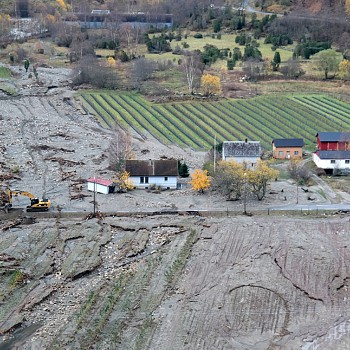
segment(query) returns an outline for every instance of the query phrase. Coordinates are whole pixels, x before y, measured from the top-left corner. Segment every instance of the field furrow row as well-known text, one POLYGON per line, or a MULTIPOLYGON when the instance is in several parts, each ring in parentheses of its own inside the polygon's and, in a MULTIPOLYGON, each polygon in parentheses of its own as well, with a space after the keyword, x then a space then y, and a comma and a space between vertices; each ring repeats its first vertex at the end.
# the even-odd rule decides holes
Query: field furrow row
POLYGON ((212 147, 214 137, 220 142, 226 140, 239 140, 246 139, 260 141, 264 149, 270 149, 272 140, 276 138, 289 138, 298 137, 304 139, 307 149, 314 150, 315 136, 318 131, 345 131, 350 130, 350 105, 329 96, 316 94, 298 94, 277 96, 259 97, 248 100, 231 100, 223 102, 204 102, 154 104, 144 100, 141 96, 134 93, 126 93, 122 94, 99 92, 82 93, 82 100, 84 108, 95 115, 103 127, 111 129, 118 125, 125 129, 132 128, 144 138, 148 133, 164 144, 174 143, 182 147, 190 147, 194 149, 208 149, 212 147))

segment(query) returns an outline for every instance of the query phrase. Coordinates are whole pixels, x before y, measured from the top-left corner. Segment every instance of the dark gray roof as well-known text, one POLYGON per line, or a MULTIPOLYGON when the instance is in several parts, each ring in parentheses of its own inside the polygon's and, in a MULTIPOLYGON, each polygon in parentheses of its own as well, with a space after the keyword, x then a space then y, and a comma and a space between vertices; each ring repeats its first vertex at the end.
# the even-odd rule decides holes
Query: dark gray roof
POLYGON ((260 157, 261 155, 261 146, 259 141, 224 141, 223 144, 223 155, 226 157, 260 157))
POLYGON ((350 141, 350 132, 320 132, 316 134, 316 138, 318 136, 321 142, 331 142, 346 141, 350 141))
POLYGON ((275 147, 281 148, 286 147, 302 147, 304 146, 304 142, 302 138, 290 138, 288 139, 275 139, 271 142, 275 145, 275 147))
POLYGON ((132 176, 178 176, 178 161, 173 159, 174 160, 126 160, 126 171, 132 176))
POLYGON ((342 151, 317 151, 316 153, 320 159, 349 159, 350 161, 350 151, 344 151, 340 150, 342 151))

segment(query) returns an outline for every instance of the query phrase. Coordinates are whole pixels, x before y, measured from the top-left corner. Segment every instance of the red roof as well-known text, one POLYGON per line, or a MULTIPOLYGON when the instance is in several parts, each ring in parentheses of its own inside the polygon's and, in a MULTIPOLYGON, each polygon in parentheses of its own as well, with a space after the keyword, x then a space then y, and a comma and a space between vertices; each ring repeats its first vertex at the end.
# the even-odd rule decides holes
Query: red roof
POLYGON ((105 186, 109 186, 113 185, 113 181, 111 180, 107 180, 100 178, 89 178, 87 181, 91 183, 94 183, 105 186))

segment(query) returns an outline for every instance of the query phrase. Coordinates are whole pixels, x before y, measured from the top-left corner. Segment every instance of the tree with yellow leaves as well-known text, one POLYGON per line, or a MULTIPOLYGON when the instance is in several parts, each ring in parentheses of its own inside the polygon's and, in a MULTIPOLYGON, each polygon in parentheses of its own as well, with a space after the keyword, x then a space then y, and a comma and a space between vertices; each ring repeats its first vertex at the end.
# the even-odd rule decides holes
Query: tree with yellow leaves
POLYGON ((193 190, 203 193, 204 191, 205 190, 209 188, 211 184, 211 181, 208 175, 208 174, 207 170, 204 170, 196 169, 192 175, 191 176, 191 181, 189 182, 191 185, 193 190))
POLYGON ((125 192, 130 191, 134 189, 134 185, 132 181, 132 180, 129 179, 129 175, 131 175, 126 171, 122 171, 117 173, 113 176, 113 182, 116 183, 119 188, 119 192, 125 192))
POLYGON ((244 164, 236 162, 237 161, 219 161, 216 167, 216 170, 213 176, 213 184, 215 188, 221 193, 226 196, 226 200, 238 200, 241 196, 243 191, 244 183, 244 164))
POLYGON ((57 22, 58 18, 53 15, 49 14, 47 14, 44 19, 44 21, 48 24, 52 24, 57 22))
POLYGON ((116 61, 115 60, 113 57, 109 56, 107 59, 107 62, 110 67, 116 66, 115 65, 116 61))
POLYGON ((214 75, 208 74, 204 74, 201 79, 201 84, 202 90, 205 96, 211 96, 215 94, 220 94, 221 92, 221 82, 219 77, 214 75))
POLYGON ((56 2, 60 10, 64 11, 62 12, 67 12, 68 8, 67 3, 66 5, 65 0, 56 0, 56 2))
POLYGON ((348 15, 350 15, 350 0, 346 0, 345 3, 345 10, 348 15))
POLYGON ((339 76, 341 79, 346 80, 350 80, 350 60, 345 59, 340 62, 338 70, 339 76))
POLYGON ((266 161, 259 160, 255 165, 254 169, 248 169, 246 172, 246 179, 248 184, 251 189, 252 193, 256 195, 259 201, 265 197, 266 193, 267 183, 271 180, 277 178, 279 174, 279 171, 270 167, 266 161))

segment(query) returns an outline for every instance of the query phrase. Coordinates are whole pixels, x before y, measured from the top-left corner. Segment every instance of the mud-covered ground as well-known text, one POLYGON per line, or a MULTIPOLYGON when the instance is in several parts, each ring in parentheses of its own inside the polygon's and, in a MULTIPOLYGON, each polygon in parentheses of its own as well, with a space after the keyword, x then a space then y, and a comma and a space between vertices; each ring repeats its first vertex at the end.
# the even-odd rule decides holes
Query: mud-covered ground
MULTIPOLYGON (((83 113, 68 87, 70 71, 39 68, 40 85, 18 69, 16 78, 7 81, 18 93, 17 97, 7 97, 0 100, 0 156, 1 174, 14 173, 7 181, 12 188, 27 190, 39 196, 44 194, 52 200, 54 218, 39 216, 33 218, 19 211, 20 218, 0 216, 0 349, 240 349, 347 349, 350 329, 349 294, 349 218, 347 214, 312 217, 241 216, 243 201, 229 202, 213 191, 200 195, 188 189, 155 193, 140 190, 122 194, 97 195, 97 208, 101 213, 114 211, 183 210, 235 210, 238 215, 231 217, 203 217, 192 215, 143 215, 88 218, 93 209, 92 197, 83 181, 92 176, 109 178, 113 175, 108 169, 108 146, 113 134, 101 128, 91 115, 83 113)), ((334 192, 320 182, 304 191, 292 182, 279 179, 269 186, 266 199, 260 202, 247 198, 247 209, 296 204, 349 202, 347 194, 334 192)), ((165 157, 185 160, 192 170, 202 165, 205 154, 162 145, 151 139, 143 141, 134 134, 133 149, 137 158, 142 159, 165 157)), ((26 207, 28 198, 17 198, 13 207, 26 207)))
POLYGON ((74 219, 47 219, 21 225, 2 233, 0 244, 1 258, 1 290, 0 326, 3 331, 21 323, 22 328, 8 341, 0 345, 2 349, 104 349, 348 349, 350 324, 349 285, 350 277, 349 264, 350 252, 349 217, 310 218, 254 217, 205 218, 190 216, 168 216, 146 217, 139 216, 134 218, 74 219))

